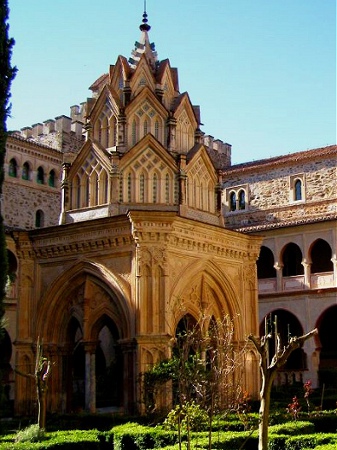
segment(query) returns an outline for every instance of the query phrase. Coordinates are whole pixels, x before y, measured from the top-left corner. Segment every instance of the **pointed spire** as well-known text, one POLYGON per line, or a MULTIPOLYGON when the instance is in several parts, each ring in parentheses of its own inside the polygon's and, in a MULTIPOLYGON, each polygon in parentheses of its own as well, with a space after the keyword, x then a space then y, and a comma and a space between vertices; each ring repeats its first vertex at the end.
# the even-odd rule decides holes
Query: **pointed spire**
POLYGON ((151 27, 148 23, 146 7, 146 0, 144 0, 144 11, 143 16, 142 23, 139 28, 141 32, 140 40, 135 42, 135 47, 133 51, 132 50, 132 55, 129 59, 129 63, 131 68, 135 69, 142 55, 145 54, 149 63, 154 71, 158 62, 157 53, 155 50, 155 44, 149 41, 148 31, 150 31, 151 27))

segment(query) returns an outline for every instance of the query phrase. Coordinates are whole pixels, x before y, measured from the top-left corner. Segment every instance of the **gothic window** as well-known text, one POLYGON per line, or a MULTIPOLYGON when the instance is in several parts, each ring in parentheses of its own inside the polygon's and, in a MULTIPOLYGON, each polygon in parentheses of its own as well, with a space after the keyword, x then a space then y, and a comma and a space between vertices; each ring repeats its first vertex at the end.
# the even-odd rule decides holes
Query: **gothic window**
POLYGON ((159 139, 159 122, 160 121, 156 120, 155 125, 155 137, 158 141, 159 139))
POLYGON ((298 178, 295 182, 294 187, 294 200, 297 201, 302 200, 302 181, 299 179, 298 178))
POLYGON ((153 203, 157 203, 158 201, 158 178, 156 172, 153 176, 153 203))
POLYGON ((143 134, 145 137, 148 133, 148 122, 149 121, 145 120, 143 126, 143 134))
POLYGON ((90 186, 89 177, 85 175, 84 178, 84 192, 85 194, 83 204, 82 206, 86 207, 89 206, 90 192, 90 186))
POLYGON ((73 195, 72 200, 73 198, 73 203, 72 207, 73 209, 80 208, 81 206, 81 189, 80 178, 78 174, 74 179, 72 187, 73 195))
POLYGON ((132 123, 132 145, 135 145, 137 141, 137 126, 135 118, 132 123))
POLYGON ((131 197, 132 193, 131 188, 132 190, 132 185, 131 174, 128 174, 127 181, 127 200, 130 204, 131 202, 131 197))
POLYGON ((26 161, 23 165, 22 172, 22 179, 25 180, 30 180, 30 172, 31 172, 29 163, 27 162, 26 161))
POLYGON ((106 204, 108 200, 108 183, 107 174, 105 170, 102 170, 99 177, 98 184, 98 204, 106 204))
POLYGON ((244 190, 240 190, 238 196, 239 206, 239 210, 244 210, 245 208, 245 192, 244 190))
POLYGON ((325 240, 321 239, 317 239, 313 245, 310 252, 311 259, 312 263, 311 268, 311 273, 333 272, 333 262, 331 261, 332 255, 332 251, 330 246, 325 240))
POLYGON ((11 177, 17 177, 17 163, 15 159, 13 158, 12 158, 9 163, 8 175, 11 177))
POLYGON ((292 276, 303 275, 304 271, 304 268, 302 264, 302 254, 301 250, 297 244, 293 243, 288 243, 282 252, 283 276, 292 276))
POLYGON ((170 183, 169 174, 166 174, 165 181, 165 200, 167 204, 169 203, 170 199, 170 183))
POLYGON ((229 198, 229 207, 230 211, 235 211, 236 209, 236 194, 235 192, 231 192, 229 198))
POLYGON ((42 166, 38 167, 37 172, 37 176, 36 180, 38 184, 44 184, 44 171, 42 167, 40 167, 42 166))
POLYGON ((42 210, 38 210, 36 211, 35 220, 35 227, 38 228, 43 227, 44 225, 44 214, 42 210))
POLYGON ((260 254, 258 259, 257 262, 257 273, 258 279, 271 278, 275 278, 276 276, 276 270, 274 267, 274 257, 273 253, 269 248, 265 246, 261 246, 260 254))
POLYGON ((51 187, 55 187, 55 171, 53 170, 52 169, 49 173, 48 181, 48 185, 51 187))
POLYGON ((139 192, 140 198, 140 202, 144 202, 145 200, 145 179, 144 174, 141 174, 140 177, 140 194, 139 192))

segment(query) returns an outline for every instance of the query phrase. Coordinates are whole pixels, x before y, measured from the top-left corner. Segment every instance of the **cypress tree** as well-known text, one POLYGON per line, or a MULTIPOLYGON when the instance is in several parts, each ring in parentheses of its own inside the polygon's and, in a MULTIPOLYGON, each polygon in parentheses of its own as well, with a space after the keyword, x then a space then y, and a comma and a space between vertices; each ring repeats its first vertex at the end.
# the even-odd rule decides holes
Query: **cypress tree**
MULTIPOLYGON (((6 122, 9 115, 11 106, 9 103, 11 82, 15 76, 17 68, 11 66, 11 62, 12 48, 14 44, 14 39, 8 37, 8 32, 9 28, 8 21, 9 12, 8 5, 8 0, 0 0, 0 88, 0 198, 2 195, 2 189, 4 178, 4 164, 6 148, 7 129, 6 122)), ((4 314, 4 300, 8 269, 7 254, 5 242, 5 233, 2 212, 0 208, 0 320, 4 314)))
MULTIPOLYGON (((7 128, 6 122, 10 112, 10 102, 9 104, 11 82, 15 76, 17 68, 11 66, 11 62, 12 48, 14 44, 14 39, 8 37, 8 32, 9 28, 8 21, 9 12, 8 5, 8 0, 0 0, 0 197, 1 199, 4 176, 4 164, 6 148, 7 128)), ((8 272, 8 265, 4 225, 0 203, 0 344, 3 337, 3 324, 5 291, 8 272)), ((0 372, 0 402, 2 398, 2 375, 0 372)), ((0 369, 3 365, 2 356, 0 353, 0 369)))

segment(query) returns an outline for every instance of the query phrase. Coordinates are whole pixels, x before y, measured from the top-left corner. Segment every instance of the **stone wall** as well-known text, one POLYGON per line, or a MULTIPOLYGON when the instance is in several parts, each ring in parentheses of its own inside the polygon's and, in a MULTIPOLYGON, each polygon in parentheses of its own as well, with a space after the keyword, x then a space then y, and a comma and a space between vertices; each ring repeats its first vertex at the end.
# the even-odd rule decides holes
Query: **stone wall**
POLYGON ((35 228, 36 218, 36 212, 39 210, 43 212, 43 226, 48 226, 57 225, 59 220, 61 196, 59 190, 53 190, 49 188, 28 187, 11 183, 5 183, 3 187, 3 198, 6 199, 4 211, 4 221, 7 226, 23 229, 31 229, 35 228))
POLYGON ((242 167, 241 171, 234 166, 224 174, 222 201, 224 215, 229 226, 237 226, 252 225, 267 222, 279 222, 307 220, 311 218, 315 219, 319 216, 324 217, 337 213, 337 192, 336 188, 337 178, 337 151, 334 157, 327 155, 324 159, 320 156, 307 160, 299 161, 294 158, 293 162, 282 164, 281 160, 279 164, 269 165, 268 160, 263 164, 252 167, 242 167), (241 189, 245 190, 246 200, 246 208, 241 210, 230 211, 229 196, 232 191, 237 192, 241 189), (303 183, 301 200, 294 200, 294 181, 299 178, 303 183))

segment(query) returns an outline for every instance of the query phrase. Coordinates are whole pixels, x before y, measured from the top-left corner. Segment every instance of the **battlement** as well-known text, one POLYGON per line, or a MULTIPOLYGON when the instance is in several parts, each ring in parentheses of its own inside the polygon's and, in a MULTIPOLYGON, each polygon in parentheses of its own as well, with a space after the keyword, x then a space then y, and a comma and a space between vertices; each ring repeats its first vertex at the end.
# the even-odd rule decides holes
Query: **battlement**
POLYGON ((210 135, 204 135, 202 138, 204 145, 212 152, 214 163, 216 159, 222 167, 227 167, 231 165, 231 148, 232 148, 231 144, 225 143, 219 139, 214 139, 214 137, 210 135))
POLYGON ((53 119, 49 119, 41 123, 37 123, 27 127, 21 128, 21 130, 14 133, 25 139, 65 152, 77 153, 81 147, 84 141, 84 137, 83 126, 85 121, 86 109, 86 102, 84 102, 79 105, 81 106, 75 105, 70 108, 70 117, 63 115, 58 116, 53 119))

